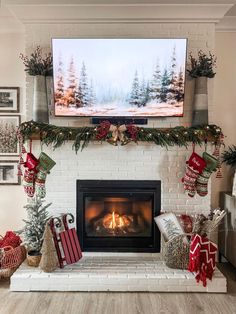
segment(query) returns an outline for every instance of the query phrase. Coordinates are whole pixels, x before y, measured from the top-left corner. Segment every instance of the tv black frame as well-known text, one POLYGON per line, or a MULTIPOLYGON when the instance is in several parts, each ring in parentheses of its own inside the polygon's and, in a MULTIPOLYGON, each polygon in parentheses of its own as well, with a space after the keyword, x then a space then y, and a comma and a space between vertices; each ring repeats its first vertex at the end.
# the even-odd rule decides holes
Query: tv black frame
MULTIPOLYGON (((111 121, 122 119, 122 120, 133 119, 133 120, 138 119, 146 119, 167 118, 183 118, 184 116, 184 105, 186 86, 186 78, 187 60, 188 42, 188 38, 184 37, 176 37, 178 38, 168 37, 157 38, 155 37, 135 37, 131 38, 123 37, 101 37, 99 36, 95 37, 91 37, 87 36, 85 37, 55 37, 51 38, 51 45, 52 57, 53 55, 53 40, 56 39, 165 39, 169 40, 174 39, 179 39, 186 40, 185 59, 185 70, 184 91, 183 110, 183 114, 181 115, 159 116, 141 116, 143 115, 137 116, 100 116, 88 115, 84 116, 74 115, 56 115, 55 112, 55 108, 54 87, 54 71, 53 74, 53 93, 52 91, 53 99, 54 117, 59 118, 65 119, 66 118, 91 118, 91 125, 92 124, 98 124, 92 120, 93 118, 95 119, 99 119, 111 121)), ((144 120, 139 123, 133 122, 134 124, 138 124, 143 125, 148 123, 149 122, 144 120)))

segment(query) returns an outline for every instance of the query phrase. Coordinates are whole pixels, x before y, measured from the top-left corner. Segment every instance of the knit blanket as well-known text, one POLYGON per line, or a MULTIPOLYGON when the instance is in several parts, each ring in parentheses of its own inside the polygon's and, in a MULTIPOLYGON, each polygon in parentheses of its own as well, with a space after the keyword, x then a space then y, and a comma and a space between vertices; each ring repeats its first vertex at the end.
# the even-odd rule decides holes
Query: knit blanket
POLYGON ((217 250, 217 245, 210 241, 207 237, 201 236, 198 234, 192 236, 190 248, 189 262, 188 269, 190 272, 194 272, 196 273, 196 277, 195 277, 197 282, 202 281, 204 288, 207 284, 207 279, 211 280, 215 269, 215 265, 217 250))

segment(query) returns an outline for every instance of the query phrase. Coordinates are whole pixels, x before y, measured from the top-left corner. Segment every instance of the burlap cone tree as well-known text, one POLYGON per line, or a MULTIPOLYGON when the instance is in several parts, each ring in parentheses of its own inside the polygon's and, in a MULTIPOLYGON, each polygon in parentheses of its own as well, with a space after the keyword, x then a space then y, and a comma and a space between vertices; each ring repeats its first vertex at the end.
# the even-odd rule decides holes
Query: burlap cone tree
POLYGON ((42 255, 41 260, 39 266, 43 271, 47 272, 51 272, 55 270, 58 266, 58 259, 55 247, 52 233, 49 225, 47 224, 46 223, 43 239, 43 243, 41 251, 42 255))

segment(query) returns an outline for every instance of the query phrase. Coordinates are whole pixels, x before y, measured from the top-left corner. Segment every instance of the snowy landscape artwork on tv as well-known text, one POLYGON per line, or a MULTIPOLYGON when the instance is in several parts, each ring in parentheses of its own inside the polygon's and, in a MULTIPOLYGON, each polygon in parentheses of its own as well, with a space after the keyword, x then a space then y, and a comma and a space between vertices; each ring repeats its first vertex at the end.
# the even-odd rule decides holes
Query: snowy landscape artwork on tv
POLYGON ((54 82, 55 116, 80 116, 113 117, 117 116, 142 117, 173 116, 183 116, 186 52, 186 39, 53 39, 53 62, 54 82))

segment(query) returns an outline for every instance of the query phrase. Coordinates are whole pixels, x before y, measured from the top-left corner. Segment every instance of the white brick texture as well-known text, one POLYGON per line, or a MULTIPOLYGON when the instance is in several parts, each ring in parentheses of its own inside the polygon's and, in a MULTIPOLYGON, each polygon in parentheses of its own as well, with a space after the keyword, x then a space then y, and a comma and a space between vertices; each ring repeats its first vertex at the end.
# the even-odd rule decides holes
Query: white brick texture
POLYGON ((13 291, 132 291, 175 292, 219 292, 224 293, 227 291, 226 284, 226 278, 221 274, 219 270, 215 271, 213 279, 207 283, 207 287, 203 287, 201 282, 197 284, 193 274, 185 270, 177 270, 168 268, 161 259, 160 254, 139 254, 139 257, 123 253, 121 254, 110 254, 110 256, 102 256, 89 254, 84 256, 81 261, 75 264, 67 266, 63 269, 57 270, 50 274, 44 273, 38 268, 29 267, 24 264, 15 272, 11 278, 10 290, 13 291))
MULTIPOLYGON (((79 179, 129 180, 161 180, 162 184, 162 194, 161 207, 163 211, 188 212, 194 214, 200 211, 204 212, 209 210, 210 200, 209 196, 202 198, 198 196, 191 198, 184 194, 184 190, 181 181, 185 168, 185 160, 190 152, 184 148, 185 157, 176 155, 175 159, 179 161, 179 167, 169 166, 170 161, 168 157, 168 153, 165 148, 147 144, 131 145, 115 147, 105 143, 101 145, 96 145, 90 144, 84 151, 80 152, 76 155, 71 148, 71 142, 62 147, 53 151, 51 148, 43 147, 43 151, 49 154, 57 163, 48 176, 46 184, 47 192, 47 202, 52 202, 51 210, 53 214, 71 211, 75 215, 76 207, 76 180, 79 179), (144 154, 148 148, 149 155, 144 154), (138 159, 138 165, 136 164, 138 159)), ((40 145, 35 143, 33 150, 37 156, 40 152, 40 145)), ((172 148, 177 152, 182 149, 172 148)))

